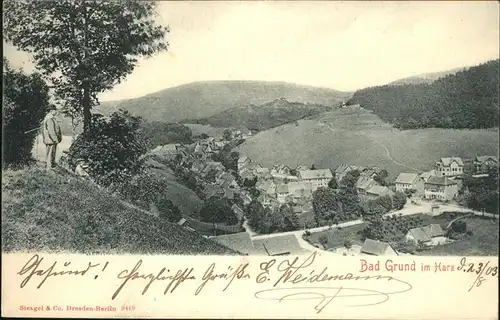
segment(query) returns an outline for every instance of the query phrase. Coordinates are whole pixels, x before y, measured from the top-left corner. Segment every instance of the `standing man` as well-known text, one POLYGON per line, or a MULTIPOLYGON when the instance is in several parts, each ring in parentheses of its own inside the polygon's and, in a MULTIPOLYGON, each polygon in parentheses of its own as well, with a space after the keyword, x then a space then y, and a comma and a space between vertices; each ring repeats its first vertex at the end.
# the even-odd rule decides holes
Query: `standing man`
POLYGON ((61 142, 62 138, 60 126, 55 117, 57 112, 55 105, 50 104, 48 107, 49 112, 44 119, 42 125, 42 131, 43 141, 46 146, 46 169, 50 170, 55 163, 55 159, 57 147, 57 144, 61 142))

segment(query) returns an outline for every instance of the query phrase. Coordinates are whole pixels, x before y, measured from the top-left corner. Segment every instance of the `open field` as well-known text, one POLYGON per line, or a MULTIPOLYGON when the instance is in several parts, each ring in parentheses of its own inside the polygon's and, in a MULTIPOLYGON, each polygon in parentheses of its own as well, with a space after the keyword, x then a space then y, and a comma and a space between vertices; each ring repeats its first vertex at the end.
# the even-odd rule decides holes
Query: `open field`
POLYGON ((498 244, 499 238, 499 227, 498 220, 474 216, 466 218, 467 228, 473 232, 472 236, 467 236, 465 239, 457 241, 453 243, 435 247, 433 249, 420 252, 417 255, 424 255, 428 256, 441 255, 466 256, 498 256, 499 252, 499 248, 498 244))
POLYGON ((4 171, 2 178, 2 248, 3 252, 22 251, 35 251, 81 253, 129 253, 144 254, 148 253, 165 254, 231 254, 232 251, 193 232, 188 231, 176 225, 132 207, 124 205, 120 200, 88 181, 80 180, 60 169, 48 172, 35 167, 16 171, 4 171))
MULTIPOLYGON (((424 256, 440 255, 465 256, 485 256, 489 255, 494 256, 498 256, 498 245, 499 227, 498 220, 475 216, 464 218, 467 223, 467 229, 472 231, 473 234, 453 243, 434 247, 432 249, 419 252, 416 254, 424 256)), ((338 229, 334 228, 327 230, 311 234, 307 239, 313 243, 319 243, 319 238, 324 235, 328 238, 328 242, 325 249, 335 249, 344 247, 344 242, 348 239, 352 241, 352 244, 356 244, 362 246, 363 243, 361 235, 361 231, 366 227, 366 223, 356 225, 338 229)), ((456 217, 463 215, 463 213, 445 213, 437 216, 433 216, 424 214, 413 215, 418 216, 422 219, 421 226, 432 224, 439 224, 444 229, 448 224, 452 220, 456 217)))
POLYGON ((477 155, 497 154, 499 138, 497 129, 463 130, 433 128, 401 131, 393 128, 371 112, 358 107, 348 107, 328 112, 303 120, 299 120, 297 124, 288 124, 258 133, 236 149, 241 153, 266 166, 281 163, 293 167, 299 164, 309 165, 313 163, 319 168, 335 168, 341 164, 349 164, 365 166, 376 166, 384 168, 389 171, 389 179, 393 179, 401 172, 414 172, 431 170, 436 160, 446 156, 458 156, 471 159, 477 155))

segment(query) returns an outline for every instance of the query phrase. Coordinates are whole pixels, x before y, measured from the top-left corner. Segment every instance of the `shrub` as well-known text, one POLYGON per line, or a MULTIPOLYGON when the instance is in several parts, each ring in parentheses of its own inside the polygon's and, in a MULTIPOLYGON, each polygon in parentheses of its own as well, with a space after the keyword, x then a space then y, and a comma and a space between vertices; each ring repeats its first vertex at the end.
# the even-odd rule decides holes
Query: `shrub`
POLYGON ((168 184, 166 178, 158 178, 149 173, 143 172, 134 176, 128 182, 121 184, 119 190, 122 196, 145 209, 149 209, 150 203, 154 203, 158 206, 160 201, 167 190, 168 184))
POLYGON ((27 75, 20 71, 13 70, 5 58, 3 60, 4 66, 3 79, 4 89, 3 94, 4 98, 3 105, 3 164, 8 165, 20 165, 28 163, 32 158, 32 150, 36 137, 39 133, 37 129, 45 116, 49 98, 48 94, 49 88, 38 73, 27 75))
POLYGON ((232 211, 231 206, 227 199, 215 198, 209 198, 205 203, 200 212, 201 220, 207 222, 225 222, 229 225, 237 224, 238 220, 234 212, 232 211))
POLYGON ((344 247, 348 249, 350 249, 351 248, 353 244, 351 239, 346 239, 344 242, 344 247))
POLYGON ((393 209, 400 210, 403 208, 407 201, 407 196, 405 193, 401 192, 396 192, 393 198, 393 209))
POLYGON ((328 243, 328 237, 325 235, 321 235, 318 240, 319 240, 320 244, 321 243, 325 248, 328 243))
POLYGON ((104 117, 101 115, 93 114, 92 125, 89 130, 77 137, 75 141, 70 148, 68 158, 70 165, 74 168, 76 165, 76 160, 80 158, 84 159, 89 165, 88 173, 93 179, 97 183, 105 187, 115 186, 119 186, 129 182, 134 175, 140 173, 143 168, 143 159, 140 157, 146 152, 145 145, 138 134, 137 130, 139 126, 139 119, 130 115, 125 111, 119 111, 114 113, 109 117, 104 117))
POLYGON ((159 216, 171 222, 178 222, 182 217, 182 215, 179 209, 173 204, 171 200, 170 200, 163 197, 158 201, 157 205, 159 212, 159 216))

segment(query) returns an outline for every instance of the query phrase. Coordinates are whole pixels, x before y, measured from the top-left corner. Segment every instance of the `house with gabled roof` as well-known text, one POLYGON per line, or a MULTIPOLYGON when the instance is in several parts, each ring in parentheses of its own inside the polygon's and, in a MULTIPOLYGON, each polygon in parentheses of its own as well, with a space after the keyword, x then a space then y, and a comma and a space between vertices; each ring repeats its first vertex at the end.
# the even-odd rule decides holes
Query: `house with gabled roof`
POLYGON ((281 183, 283 184, 277 184, 276 191, 277 201, 281 204, 282 204, 286 203, 286 199, 289 194, 289 191, 288 184, 281 183))
POLYGON ((361 255, 387 256, 390 256, 399 255, 389 243, 370 239, 366 239, 363 244, 360 251, 361 255))
POLYGON ((443 237, 445 234, 443 230, 439 224, 431 224, 424 227, 414 228, 409 230, 405 237, 406 241, 412 241, 416 243, 422 243, 426 245, 431 245, 434 238, 443 237))
POLYGON ((302 248, 299 243, 295 235, 290 234, 288 235, 270 237, 254 238, 253 241, 254 247, 270 256, 277 256, 299 254, 306 254, 310 252, 302 248))
POLYGON ((404 192, 407 190, 415 190, 415 196, 423 196, 424 190, 424 179, 415 173, 400 173, 395 181, 395 187, 396 191, 400 192, 404 192))
POLYGON ((435 163, 435 167, 436 175, 439 176, 454 176, 463 174, 464 163, 460 157, 444 157, 435 163))
POLYGON ((238 164, 237 162, 238 167, 238 171, 242 169, 244 167, 251 163, 251 160, 246 156, 241 156, 238 160, 238 164))
POLYGON ((339 182, 344 178, 347 173, 355 170, 359 170, 361 172, 364 168, 364 167, 352 165, 342 164, 336 168, 334 172, 335 174, 336 180, 339 182))
POLYGON ((419 177, 423 180, 424 184, 431 176, 436 176, 436 174, 435 170, 429 170, 431 171, 427 171, 419 174, 419 177))
POLYGON ((380 174, 383 170, 381 168, 377 167, 368 167, 361 170, 360 175, 363 176, 368 177, 373 179, 380 175, 380 174))
POLYGON ((441 176, 439 177, 435 176, 431 176, 424 184, 424 198, 431 200, 435 199, 442 200, 453 200, 458 194, 458 182, 452 179, 447 176, 441 176))
POLYGON ((209 238, 210 239, 233 250, 246 255, 266 255, 266 253, 261 251, 255 247, 252 240, 247 232, 242 232, 238 233, 225 235, 222 235, 209 238))
POLYGON ((495 156, 476 156, 473 162, 476 173, 488 173, 489 169, 493 168, 494 167, 498 167, 498 158, 495 156))
POLYGON ((367 194, 367 190, 373 186, 378 185, 379 184, 370 177, 360 175, 357 181, 356 182, 356 187, 358 194, 362 195, 366 195, 367 194))
POLYGON ((276 184, 271 180, 261 180, 256 183, 256 189, 268 195, 275 195, 276 193, 276 184))
POLYGON ((277 174, 290 175, 290 169, 288 166, 281 164, 273 166, 273 167, 270 172, 272 174, 277 174))
POLYGON ((328 187, 328 184, 333 177, 332 173, 330 169, 318 169, 314 170, 303 170, 298 172, 298 177, 300 181, 311 183, 312 189, 313 192, 321 187, 328 187))
POLYGON ((388 188, 389 187, 377 185, 373 185, 368 189, 366 191, 366 196, 371 199, 374 199, 385 196, 390 196, 391 198, 394 194, 395 193, 388 188))

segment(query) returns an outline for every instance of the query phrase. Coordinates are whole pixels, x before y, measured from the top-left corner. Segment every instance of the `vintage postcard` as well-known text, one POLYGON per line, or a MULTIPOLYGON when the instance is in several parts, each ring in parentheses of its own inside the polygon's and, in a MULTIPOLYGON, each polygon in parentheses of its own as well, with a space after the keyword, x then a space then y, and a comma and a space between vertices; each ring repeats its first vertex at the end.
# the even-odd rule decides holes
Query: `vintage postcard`
POLYGON ((499 145, 499 2, 259 1, 185 1, 4 0, 3 5, 2 262, 2 317, 128 318, 461 319, 497 319, 499 211, 498 169, 499 145))

